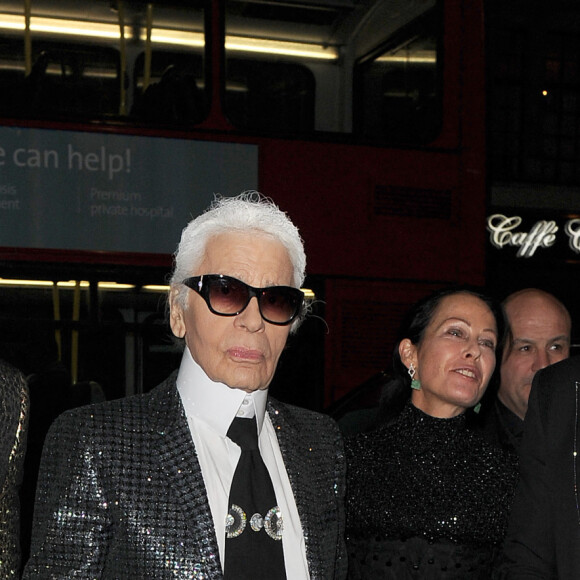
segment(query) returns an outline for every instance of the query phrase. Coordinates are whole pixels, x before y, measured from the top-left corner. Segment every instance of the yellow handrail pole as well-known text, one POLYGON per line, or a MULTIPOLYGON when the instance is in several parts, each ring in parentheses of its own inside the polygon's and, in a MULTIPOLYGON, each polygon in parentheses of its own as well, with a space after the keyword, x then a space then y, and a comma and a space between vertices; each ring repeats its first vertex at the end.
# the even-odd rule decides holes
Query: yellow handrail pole
POLYGON ((73 322, 73 328, 71 334, 71 373, 72 383, 76 384, 78 380, 78 360, 79 338, 79 333, 77 325, 80 318, 80 303, 81 291, 80 281, 76 280, 75 284, 73 300, 73 314, 72 318, 73 322))
POLYGON ((123 2, 119 0, 118 7, 118 14, 120 34, 120 102, 119 109, 120 115, 127 115, 127 97, 126 80, 127 62, 126 47, 125 30, 124 7, 123 2))
POLYGON ((61 320, 60 305, 60 300, 59 291, 57 283, 53 282, 52 290, 53 306, 53 313, 55 324, 55 338, 57 346, 58 354, 58 360, 61 361, 62 359, 62 337, 60 325, 61 320))
POLYGON ((144 93, 150 83, 151 73, 152 47, 151 42, 153 11, 153 5, 150 3, 147 4, 146 19, 146 32, 145 55, 144 75, 143 86, 143 91, 144 93))
POLYGON ((31 9, 31 0, 24 0, 24 12, 25 20, 24 41, 25 63, 25 73, 27 77, 30 74, 32 67, 31 33, 30 29, 31 9))

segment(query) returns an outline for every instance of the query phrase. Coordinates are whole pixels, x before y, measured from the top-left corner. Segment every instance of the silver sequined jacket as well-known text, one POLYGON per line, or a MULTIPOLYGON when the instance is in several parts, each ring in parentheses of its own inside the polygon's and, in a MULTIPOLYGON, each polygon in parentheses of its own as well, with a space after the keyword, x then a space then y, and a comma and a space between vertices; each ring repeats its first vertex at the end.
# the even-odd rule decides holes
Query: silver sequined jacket
POLYGON ((22 479, 23 462, 25 454, 29 404, 27 385, 25 378, 21 373, 3 361, 0 361, 0 547, 0 579, 19 578, 20 557, 19 538, 19 489, 22 479))
MULTIPOLYGON (((175 374, 149 393, 69 411, 56 420, 48 435, 42 460, 36 501, 30 559, 23 578, 136 579, 222 579, 217 542, 200 467, 175 382, 175 374)), ((336 425, 328 417, 269 399, 267 411, 275 427, 301 520, 306 544, 306 553, 312 580, 341 579, 347 577, 344 541, 344 458, 341 439, 336 425)))

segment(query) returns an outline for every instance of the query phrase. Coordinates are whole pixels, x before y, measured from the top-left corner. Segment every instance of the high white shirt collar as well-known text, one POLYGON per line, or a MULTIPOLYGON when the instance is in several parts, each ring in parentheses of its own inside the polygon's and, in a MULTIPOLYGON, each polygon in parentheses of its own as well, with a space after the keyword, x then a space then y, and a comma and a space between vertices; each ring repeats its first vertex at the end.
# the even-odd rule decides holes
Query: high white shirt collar
POLYGON ((224 438, 235 416, 256 417, 259 434, 263 425, 268 393, 267 389, 255 391, 248 393, 240 389, 229 387, 223 383, 212 381, 201 367, 193 358, 187 346, 184 350, 176 384, 187 416, 192 416, 204 422, 224 438))

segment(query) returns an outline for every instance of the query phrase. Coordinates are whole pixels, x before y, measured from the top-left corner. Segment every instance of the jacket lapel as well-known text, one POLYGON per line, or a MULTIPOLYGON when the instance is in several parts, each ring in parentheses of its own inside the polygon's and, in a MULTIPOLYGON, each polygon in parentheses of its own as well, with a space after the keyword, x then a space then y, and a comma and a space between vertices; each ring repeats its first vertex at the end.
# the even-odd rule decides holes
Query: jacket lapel
POLYGON ((211 513, 201 470, 185 414, 175 383, 174 374, 152 395, 150 408, 158 459, 161 467, 167 478, 167 486, 172 489, 183 512, 188 530, 186 542, 192 546, 193 553, 201 555, 200 569, 201 577, 214 578, 222 578, 218 547, 211 513))
POLYGON ((277 435, 280 448, 289 478, 299 515, 305 541, 306 553, 307 560, 312 580, 317 577, 315 571, 320 569, 322 562, 321 544, 312 540, 317 532, 316 522, 318 518, 317 511, 317 501, 310 491, 312 487, 309 477, 311 471, 308 461, 308 444, 304 439, 300 431, 289 421, 284 411, 284 407, 275 400, 269 399, 267 410, 277 435))

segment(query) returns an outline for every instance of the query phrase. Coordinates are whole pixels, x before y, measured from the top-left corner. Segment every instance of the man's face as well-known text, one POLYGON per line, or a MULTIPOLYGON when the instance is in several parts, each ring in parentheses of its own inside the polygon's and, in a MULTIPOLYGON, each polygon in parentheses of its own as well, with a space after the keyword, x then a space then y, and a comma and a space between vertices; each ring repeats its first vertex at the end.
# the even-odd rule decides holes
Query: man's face
MULTIPOLYGON (((170 321, 174 335, 183 337, 194 359, 212 380, 250 392, 268 387, 272 379, 290 330, 290 325, 282 326, 273 325, 263 320, 260 314, 256 297, 252 298, 244 311, 235 316, 220 316, 212 313, 204 300, 197 292, 189 290, 185 310, 172 298, 170 321)), ((197 271, 190 275, 219 274, 234 277, 254 287, 262 287, 278 285, 292 286, 293 268, 287 252, 281 243, 264 235, 245 233, 225 233, 212 238, 207 244, 205 256, 197 271)))
POLYGON ((533 377, 537 371, 569 356, 570 340, 570 320, 562 306, 549 295, 535 292, 529 292, 518 296, 508 302, 505 309, 511 330, 512 339, 505 345, 500 373, 501 381, 497 396, 502 403, 523 420, 527 411, 528 401, 533 377))

